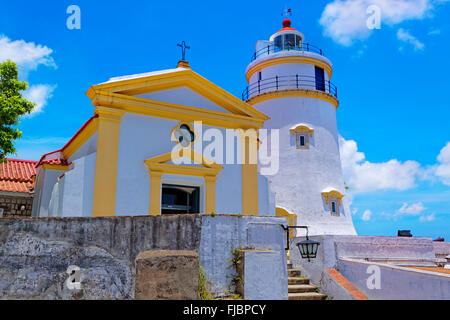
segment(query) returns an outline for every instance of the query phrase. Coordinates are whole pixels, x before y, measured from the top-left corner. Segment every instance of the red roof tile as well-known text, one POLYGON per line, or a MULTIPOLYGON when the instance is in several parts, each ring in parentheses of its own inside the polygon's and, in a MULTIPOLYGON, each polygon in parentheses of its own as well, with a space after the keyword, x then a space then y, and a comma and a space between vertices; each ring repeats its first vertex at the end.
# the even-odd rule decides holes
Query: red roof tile
POLYGON ((36 169, 35 167, 38 162, 34 161, 11 159, 6 159, 6 163, 0 163, 0 191, 12 192, 31 193, 29 188, 33 188, 34 184, 32 178, 36 173, 36 169))
POLYGON ((65 159, 57 158, 58 159, 53 159, 41 161, 40 164, 58 165, 67 166, 69 165, 67 161, 65 159))

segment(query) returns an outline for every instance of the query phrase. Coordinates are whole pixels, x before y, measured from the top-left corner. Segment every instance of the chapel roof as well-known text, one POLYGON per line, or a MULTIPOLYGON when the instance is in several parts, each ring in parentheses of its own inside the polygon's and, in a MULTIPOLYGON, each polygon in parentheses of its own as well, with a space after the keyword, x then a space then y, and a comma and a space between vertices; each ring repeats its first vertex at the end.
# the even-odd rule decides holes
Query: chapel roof
POLYGON ((36 167, 37 161, 22 160, 14 159, 6 159, 6 162, 0 163, 0 191, 8 192, 27 193, 32 193, 34 185, 33 177, 36 173, 36 167))

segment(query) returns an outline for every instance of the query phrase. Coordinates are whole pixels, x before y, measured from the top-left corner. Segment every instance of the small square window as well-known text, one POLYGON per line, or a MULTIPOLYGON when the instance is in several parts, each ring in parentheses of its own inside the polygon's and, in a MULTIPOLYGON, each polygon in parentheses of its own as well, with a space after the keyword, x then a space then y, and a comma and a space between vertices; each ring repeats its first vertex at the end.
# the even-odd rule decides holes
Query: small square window
POLYGON ((308 134, 304 133, 297 133, 296 135, 297 145, 297 149, 309 149, 309 143, 308 134))

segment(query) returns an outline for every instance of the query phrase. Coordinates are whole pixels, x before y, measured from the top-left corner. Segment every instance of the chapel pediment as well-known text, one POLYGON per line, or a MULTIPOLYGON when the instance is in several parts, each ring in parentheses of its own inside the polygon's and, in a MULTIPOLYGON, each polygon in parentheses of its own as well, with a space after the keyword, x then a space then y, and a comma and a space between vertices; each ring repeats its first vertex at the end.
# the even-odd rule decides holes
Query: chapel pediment
POLYGON ((234 127, 230 123, 235 123, 234 128, 260 128, 268 117, 243 101, 219 87, 190 69, 179 67, 179 68, 121 77, 113 78, 104 83, 92 86, 87 93, 94 106, 110 107, 122 109, 126 111, 167 118, 177 119, 181 116, 193 120, 204 120, 209 121, 213 124, 225 127, 234 127))

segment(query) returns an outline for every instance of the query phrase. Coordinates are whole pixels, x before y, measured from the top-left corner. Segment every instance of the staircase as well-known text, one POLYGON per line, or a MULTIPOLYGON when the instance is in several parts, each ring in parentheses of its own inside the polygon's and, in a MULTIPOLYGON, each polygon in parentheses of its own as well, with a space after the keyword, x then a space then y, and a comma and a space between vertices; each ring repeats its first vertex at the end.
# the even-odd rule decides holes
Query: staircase
POLYGON ((294 269, 292 263, 288 263, 288 300, 324 300, 328 297, 326 295, 318 292, 318 287, 310 284, 310 280, 307 278, 301 277, 301 271, 297 269, 294 269))

